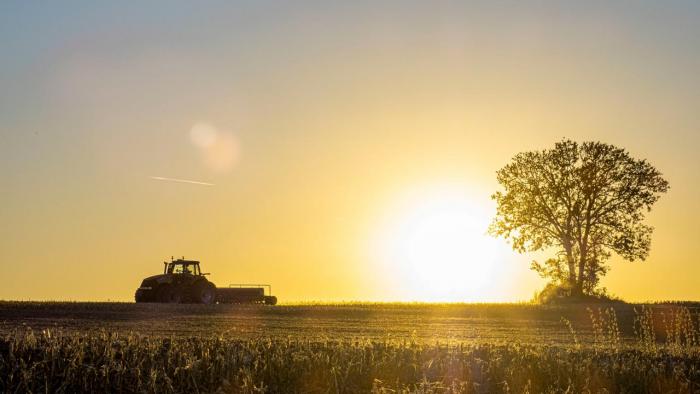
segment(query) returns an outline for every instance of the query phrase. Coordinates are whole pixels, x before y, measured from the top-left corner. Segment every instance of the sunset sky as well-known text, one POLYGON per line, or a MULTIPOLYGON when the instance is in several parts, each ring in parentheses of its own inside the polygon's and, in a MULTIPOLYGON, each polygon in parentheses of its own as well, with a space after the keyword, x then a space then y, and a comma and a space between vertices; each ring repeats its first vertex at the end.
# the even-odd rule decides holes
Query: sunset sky
POLYGON ((515 2, 301 2, 52 2, 3 1, 0 5, 0 249, 3 271, 0 299, 131 300, 141 278, 162 271, 162 262, 172 256, 199 259, 215 283, 270 283, 280 301, 340 300, 413 301, 527 301, 544 283, 528 266, 547 254, 517 255, 505 242, 484 235, 496 208, 489 196, 499 188, 494 173, 520 151, 548 148, 565 137, 579 141, 598 140, 626 148, 633 157, 649 159, 672 185, 647 218, 656 228, 648 261, 631 263, 615 258, 603 285, 626 301, 700 299, 700 162, 700 2, 653 2, 649 1, 515 2))

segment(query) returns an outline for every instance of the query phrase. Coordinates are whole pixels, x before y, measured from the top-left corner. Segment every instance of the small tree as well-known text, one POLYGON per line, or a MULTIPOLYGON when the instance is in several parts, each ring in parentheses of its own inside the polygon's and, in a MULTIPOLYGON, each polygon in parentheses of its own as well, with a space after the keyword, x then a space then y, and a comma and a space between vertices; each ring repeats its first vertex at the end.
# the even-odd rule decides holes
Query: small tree
POLYGON ((541 264, 533 261, 532 268, 545 277, 569 287, 574 295, 589 294, 593 292, 608 269, 605 263, 613 252, 629 261, 644 260, 648 256, 653 228, 642 223, 646 213, 669 187, 668 183, 654 167, 645 160, 635 160, 623 149, 599 142, 587 142, 580 144, 567 139, 555 144, 553 149, 521 153, 515 156, 509 164, 497 171, 497 180, 505 190, 496 192, 492 197, 497 203, 497 214, 489 229, 491 235, 504 237, 512 243, 513 249, 521 253, 556 248, 557 255, 541 264))

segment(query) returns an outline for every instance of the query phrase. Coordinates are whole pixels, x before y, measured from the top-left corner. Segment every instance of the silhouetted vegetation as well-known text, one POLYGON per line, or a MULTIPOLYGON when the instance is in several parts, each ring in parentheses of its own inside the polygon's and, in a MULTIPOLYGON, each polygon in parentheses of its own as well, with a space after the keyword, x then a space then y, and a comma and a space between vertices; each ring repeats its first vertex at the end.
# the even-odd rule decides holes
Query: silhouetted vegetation
MULTIPOLYGON (((286 335, 244 339, 220 335, 188 337, 148 336, 136 333, 110 333, 104 330, 74 331, 50 330, 34 331, 29 328, 15 328, 0 337, 0 392, 163 392, 172 393, 217 392, 448 392, 482 393, 489 392, 584 392, 687 393, 700 391, 700 336, 697 313, 686 307, 664 306, 636 306, 631 320, 620 320, 616 308, 577 308, 586 314, 590 329, 589 335, 583 335, 578 321, 561 317, 561 325, 568 334, 567 344, 547 345, 549 339, 543 335, 539 344, 524 344, 515 338, 502 342, 426 342, 410 336, 396 339, 308 339, 289 328, 286 335)), ((509 306, 533 312, 545 307, 509 306)))
POLYGON ((643 223, 646 213, 669 187, 668 183, 654 167, 645 160, 634 159, 623 149, 599 142, 587 142, 580 144, 568 139, 555 144, 553 149, 521 153, 515 156, 510 163, 497 172, 497 180, 506 190, 494 193, 493 198, 498 203, 497 214, 490 228, 491 234, 511 240, 514 250, 519 252, 555 249, 555 256, 543 262, 532 262, 532 268, 552 283, 546 295, 550 299, 555 290, 558 297, 605 296, 598 290, 600 278, 608 272, 607 260, 614 252, 628 261, 643 260, 648 256, 653 228, 643 223))
POLYGON ((246 393, 265 392, 463 392, 467 393, 504 392, 584 392, 687 393, 700 391, 700 333, 697 309, 674 305, 618 305, 614 307, 584 306, 560 307, 534 305, 464 304, 363 304, 292 306, 274 308, 186 305, 168 305, 163 315, 174 314, 178 320, 188 317, 196 319, 199 336, 150 334, 146 317, 138 315, 120 330, 61 328, 33 330, 27 325, 56 310, 60 313, 73 312, 72 318, 86 323, 95 314, 115 320, 126 318, 131 310, 149 310, 149 306, 129 304, 32 303, 0 302, 0 309, 7 325, 0 338, 0 392, 164 392, 169 393, 218 392, 246 393), (449 322, 463 315, 470 321, 493 320, 490 330, 515 324, 539 333, 534 339, 512 333, 498 339, 488 339, 487 331, 463 341, 456 338, 428 339, 415 334, 406 334, 389 321, 411 319, 415 328, 426 324, 417 317, 449 322), (361 327, 379 320, 385 335, 370 337, 342 335, 316 336, 298 327, 301 320, 313 320, 317 329, 329 323, 328 315, 342 324, 335 327, 335 334, 349 330, 359 334, 361 327), (240 324, 256 315, 263 317, 254 336, 225 331, 210 323, 227 317, 240 324), (284 325, 284 331, 269 333, 262 320, 284 325), (559 340, 546 328, 556 324, 559 340), (376 319, 384 313, 390 320, 376 319))
POLYGON ((533 302, 541 304, 552 304, 565 305, 575 303, 590 303, 597 304, 624 303, 624 301, 608 294, 605 288, 596 288, 588 292, 581 294, 577 294, 573 293, 571 285, 567 282, 555 282, 553 281, 546 284, 543 289, 536 293, 533 302))

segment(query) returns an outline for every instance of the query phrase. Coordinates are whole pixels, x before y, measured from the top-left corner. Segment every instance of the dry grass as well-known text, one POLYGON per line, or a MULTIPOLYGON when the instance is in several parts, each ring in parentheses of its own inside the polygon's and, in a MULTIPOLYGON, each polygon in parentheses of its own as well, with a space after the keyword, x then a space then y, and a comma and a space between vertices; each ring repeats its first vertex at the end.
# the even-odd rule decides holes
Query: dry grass
POLYGON ((569 343, 550 345, 545 335, 539 343, 520 343, 516 337, 507 342, 474 341, 468 342, 427 342, 414 335, 381 339, 323 339, 306 337, 289 330, 286 336, 262 334, 256 338, 238 338, 230 335, 206 336, 167 336, 136 333, 109 333, 104 330, 35 330, 13 327, 0 340, 0 392, 298 392, 531 392, 660 392, 688 393, 700 391, 700 356, 697 314, 685 307, 636 306, 632 327, 624 327, 614 308, 588 307, 588 326, 565 318, 559 324, 570 337, 569 343))

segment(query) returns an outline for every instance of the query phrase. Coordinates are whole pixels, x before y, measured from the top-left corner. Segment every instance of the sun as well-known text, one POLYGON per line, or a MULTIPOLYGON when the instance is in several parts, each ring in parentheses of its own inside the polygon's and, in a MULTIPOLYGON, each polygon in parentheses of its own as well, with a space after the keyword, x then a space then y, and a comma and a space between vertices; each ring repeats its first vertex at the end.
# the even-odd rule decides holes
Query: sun
POLYGON ((449 187, 415 193, 400 203, 384 224, 378 247, 381 261, 390 277, 394 277, 402 292, 401 296, 410 299, 424 301, 487 301, 492 295, 493 286, 502 256, 504 246, 486 234, 491 214, 489 207, 476 199, 465 188, 449 187))

